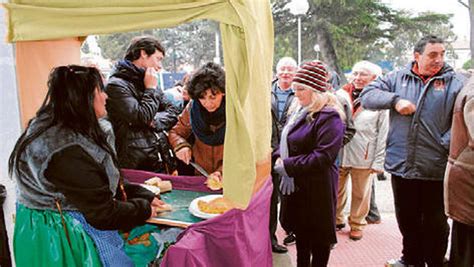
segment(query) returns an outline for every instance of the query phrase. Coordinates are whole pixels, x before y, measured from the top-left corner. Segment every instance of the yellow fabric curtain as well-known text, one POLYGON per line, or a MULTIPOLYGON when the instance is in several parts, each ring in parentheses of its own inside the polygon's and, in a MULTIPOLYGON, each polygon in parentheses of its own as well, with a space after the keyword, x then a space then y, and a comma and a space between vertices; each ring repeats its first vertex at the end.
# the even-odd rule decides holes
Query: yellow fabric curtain
POLYGON ((224 63, 226 72, 227 124, 224 155, 224 195, 239 207, 245 208, 248 204, 252 194, 269 174, 269 163, 271 127, 270 104, 270 93, 271 71, 273 59, 273 25, 269 0, 163 0, 159 1, 145 0, 100 1, 94 0, 71 1, 67 0, 16 0, 4 5, 8 11, 8 41, 13 42, 59 39, 63 38, 168 27, 177 25, 199 19, 211 19, 219 22, 224 53, 224 63))

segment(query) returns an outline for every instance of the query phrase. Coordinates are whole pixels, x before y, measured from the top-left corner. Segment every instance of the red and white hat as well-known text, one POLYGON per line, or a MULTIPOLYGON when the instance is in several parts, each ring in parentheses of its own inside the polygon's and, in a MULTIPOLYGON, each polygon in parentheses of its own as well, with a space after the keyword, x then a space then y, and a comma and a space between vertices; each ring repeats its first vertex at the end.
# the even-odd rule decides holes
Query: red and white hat
POLYGON ((314 91, 319 92, 325 92, 329 89, 328 78, 328 72, 326 67, 324 63, 318 60, 307 62, 302 63, 300 67, 297 71, 293 81, 294 84, 299 84, 308 87, 314 91))

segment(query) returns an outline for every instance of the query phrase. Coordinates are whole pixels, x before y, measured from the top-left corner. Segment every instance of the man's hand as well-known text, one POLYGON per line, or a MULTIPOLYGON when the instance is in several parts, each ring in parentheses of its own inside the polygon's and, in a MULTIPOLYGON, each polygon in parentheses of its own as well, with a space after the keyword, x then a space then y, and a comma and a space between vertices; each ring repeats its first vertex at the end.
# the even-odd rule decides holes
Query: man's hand
POLYGON ((176 157, 182 161, 186 164, 188 165, 190 161, 192 156, 192 152, 190 148, 188 147, 184 147, 176 152, 176 157))
POLYGON ((146 89, 156 89, 158 84, 158 82, 156 76, 156 70, 153 68, 148 67, 145 72, 144 80, 144 84, 146 89))
POLYGON ((384 171, 379 170, 371 169, 371 173, 378 174, 384 173, 384 171))
POLYGON ((396 103, 395 108, 398 113, 402 115, 410 115, 416 112, 416 105, 409 101, 404 99, 401 99, 396 103))

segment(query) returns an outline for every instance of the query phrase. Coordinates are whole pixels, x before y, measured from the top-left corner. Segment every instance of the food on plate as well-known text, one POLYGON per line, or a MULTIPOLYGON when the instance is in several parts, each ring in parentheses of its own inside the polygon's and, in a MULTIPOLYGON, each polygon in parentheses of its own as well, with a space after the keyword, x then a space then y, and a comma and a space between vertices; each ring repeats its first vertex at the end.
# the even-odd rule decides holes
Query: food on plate
POLYGON ((221 180, 218 177, 210 175, 207 179, 205 183, 209 189, 214 190, 218 190, 222 189, 223 185, 221 180))
POLYGON ((208 202, 207 201, 199 200, 197 203, 199 210, 205 213, 214 214, 221 214, 229 210, 231 207, 227 201, 222 197, 218 197, 208 202))
POLYGON ((153 177, 143 182, 147 185, 149 185, 159 187, 161 193, 164 193, 172 190, 172 185, 170 181, 164 181, 157 177, 153 177))

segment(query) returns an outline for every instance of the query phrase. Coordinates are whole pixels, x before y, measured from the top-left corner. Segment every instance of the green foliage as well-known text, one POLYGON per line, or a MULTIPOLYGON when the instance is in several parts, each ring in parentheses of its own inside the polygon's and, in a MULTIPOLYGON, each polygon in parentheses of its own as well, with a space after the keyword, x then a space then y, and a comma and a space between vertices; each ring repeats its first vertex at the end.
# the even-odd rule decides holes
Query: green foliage
POLYGON ((464 63, 462 68, 466 70, 470 69, 474 67, 472 64, 472 60, 470 59, 468 60, 464 63))
POLYGON ((86 54, 88 54, 90 52, 90 48, 89 47, 88 42, 84 41, 82 46, 81 47, 81 51, 86 54))
MULTIPOLYGON (((316 58, 316 53, 313 49, 314 45, 319 43, 323 59, 348 71, 356 61, 367 59, 375 61, 380 60, 387 60, 394 61, 396 65, 402 65, 411 58, 411 51, 415 43, 420 37, 429 33, 438 35, 444 38, 449 42, 454 40, 454 35, 452 31, 452 26, 449 22, 450 15, 446 15, 426 12, 416 15, 404 10, 395 10, 378 0, 308 0, 310 7, 309 11, 302 18, 302 57, 304 61, 316 58), (329 40, 319 40, 316 33, 322 27, 326 27, 329 32, 329 40), (335 54, 331 55, 331 49, 335 49, 335 54)), ((273 9, 275 29, 275 61, 281 56, 282 51, 293 52, 291 56, 296 57, 297 26, 295 17, 284 7, 290 0, 281 0, 273 2, 273 9), (294 49, 287 48, 293 46, 294 49)), ((448 46, 448 54, 452 52, 448 46)))
POLYGON ((134 32, 129 32, 107 35, 102 35, 98 37, 98 44, 102 51, 103 57, 112 59, 114 61, 122 59, 130 40, 134 37, 142 35, 150 35, 155 37, 161 42, 165 49, 165 57, 163 63, 166 70, 179 70, 182 65, 188 63, 197 67, 206 62, 213 60, 215 53, 215 33, 218 32, 218 24, 213 21, 203 20, 181 25, 173 28, 146 30, 134 32))

